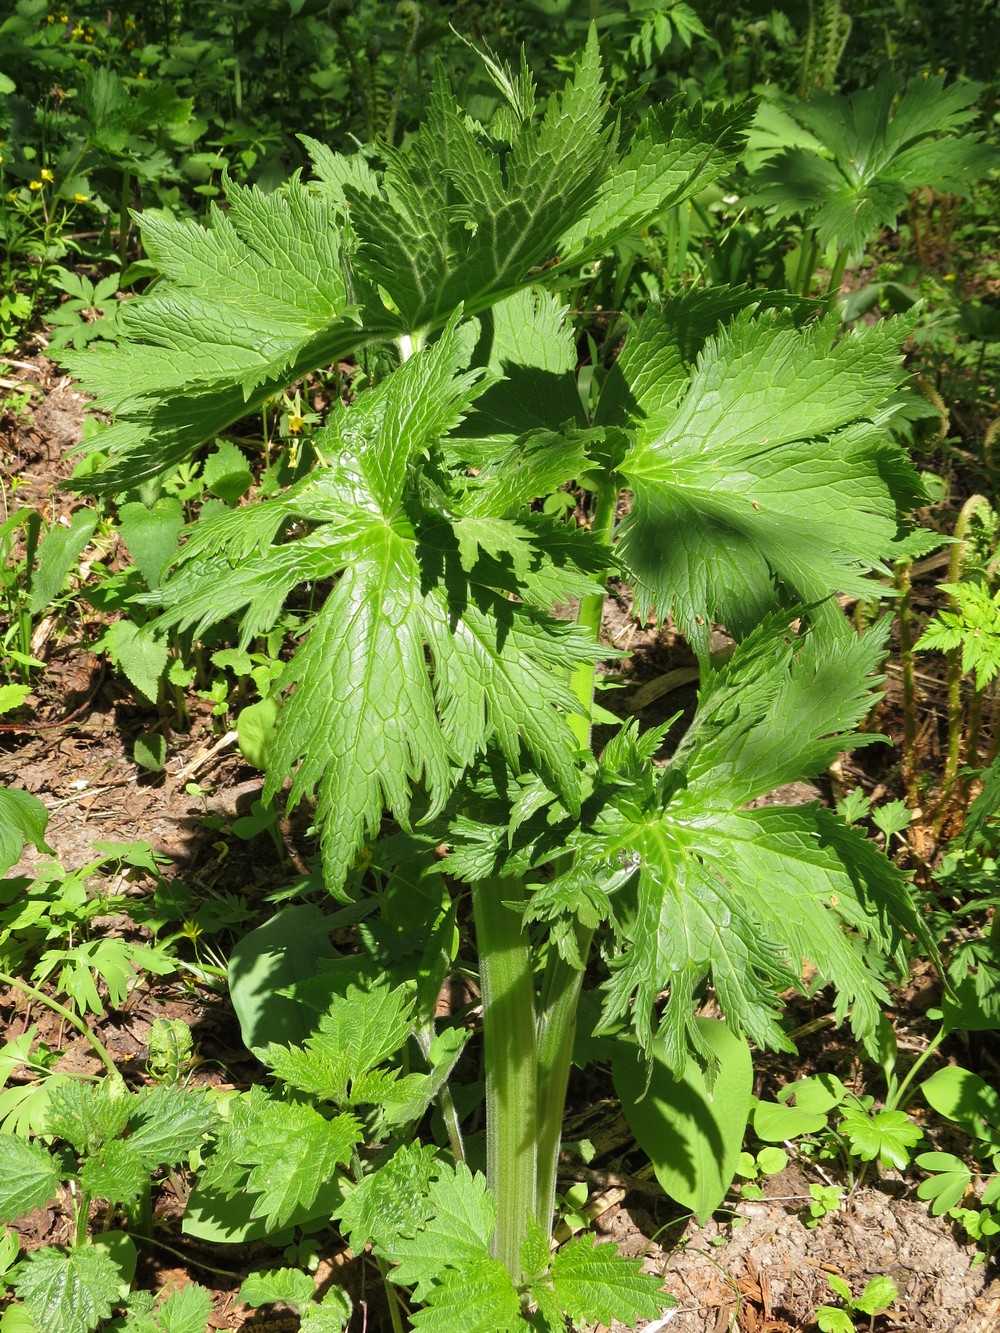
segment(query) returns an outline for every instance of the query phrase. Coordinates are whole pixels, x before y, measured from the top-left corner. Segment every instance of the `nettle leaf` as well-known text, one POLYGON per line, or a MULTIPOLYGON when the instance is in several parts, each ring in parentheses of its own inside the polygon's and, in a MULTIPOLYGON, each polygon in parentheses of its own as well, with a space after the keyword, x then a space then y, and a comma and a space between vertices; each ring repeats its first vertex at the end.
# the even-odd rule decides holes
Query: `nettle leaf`
POLYGON ((158 1299, 150 1328, 150 1333, 206 1333, 213 1306, 212 1294, 198 1283, 188 1281, 181 1287, 175 1288, 158 1299))
POLYGON ((351 1318, 353 1307, 351 1299, 345 1290, 339 1287, 333 1287, 328 1290, 319 1304, 312 1303, 302 1306, 300 1329, 301 1333, 342 1333, 351 1318))
POLYGON ((172 1165, 182 1162, 188 1153, 198 1147, 217 1120, 217 1113, 205 1093, 183 1087, 161 1084, 148 1092, 137 1095, 131 1118, 130 1145, 149 1169, 164 1165, 172 1165))
MULTIPOLYGON (((787 313, 745 311, 705 344, 673 410, 638 378, 634 392, 648 403, 658 427, 653 435, 640 423, 639 441, 620 465, 636 499, 622 527, 621 558, 634 574, 641 609, 673 614, 698 652, 706 653, 711 622, 721 622, 740 637, 784 600, 818 601, 834 590, 866 597, 868 572, 885 569, 883 560, 897 534, 898 505, 912 503, 920 487, 901 454, 877 429, 886 401, 900 378, 897 329, 889 322, 835 341, 841 324, 835 316, 798 330, 787 313)), ((668 339, 662 357, 677 356, 668 339)))
POLYGON ((887 993, 867 958, 866 940, 891 956, 899 953, 904 931, 922 933, 902 877, 881 852, 830 812, 817 806, 745 808, 747 803, 776 785, 816 773, 838 751, 856 742, 850 730, 868 707, 867 688, 884 640, 884 631, 859 639, 843 629, 837 639, 825 627, 797 640, 770 622, 739 647, 728 665, 711 675, 690 732, 652 789, 641 781, 623 782, 595 803, 591 834, 577 835, 581 854, 599 865, 638 870, 634 897, 615 908, 622 948, 613 960, 604 1023, 629 1018, 647 1050, 652 1038, 653 1002, 667 983, 671 990, 662 1016, 661 1059, 676 1069, 684 1068, 689 1044, 704 1060, 712 1059, 693 1021, 692 995, 708 975, 732 1029, 761 1044, 787 1050, 787 1039, 777 1020, 780 990, 800 982, 802 960, 811 959, 822 978, 839 987, 834 1010, 871 1046, 887 993))
POLYGON ((517 1333, 524 1328, 519 1295, 503 1262, 488 1255, 478 1255, 467 1260, 461 1268, 444 1268, 427 1296, 427 1304, 410 1317, 411 1326, 422 1333, 452 1333, 460 1327, 464 1333, 517 1333))
POLYGON ((431 1179, 437 1168, 434 1145, 404 1144, 379 1168, 363 1178, 338 1212, 339 1224, 356 1253, 369 1243, 383 1251, 392 1247, 400 1238, 414 1235, 430 1216, 432 1208, 428 1195, 431 1179))
POLYGON ((278 1302, 291 1304, 298 1308, 311 1301, 314 1294, 314 1283, 310 1276, 299 1269, 280 1268, 250 1273, 244 1280, 239 1291, 238 1300, 255 1307, 278 1302))
POLYGON ((12 1221, 37 1208, 44 1207, 54 1199, 63 1177, 55 1158, 42 1144, 25 1140, 4 1132, 0 1137, 0 1220, 12 1221))
POLYGON ((48 1246, 29 1253, 19 1272, 17 1293, 33 1323, 36 1333, 91 1333, 104 1320, 109 1318, 113 1308, 119 1302, 120 1272, 108 1253, 92 1246, 81 1246, 67 1252, 48 1246))
POLYGON ((122 1087, 106 1083, 92 1084, 75 1081, 54 1090, 50 1099, 47 1121, 48 1133, 71 1144, 79 1155, 86 1156, 97 1151, 106 1143, 122 1135, 134 1109, 135 1098, 122 1087))
MULTIPOLYGON (((413 1287, 416 1300, 426 1301, 447 1269, 468 1273, 473 1265, 480 1266, 480 1276, 487 1272, 482 1262, 489 1259, 489 1248, 496 1221, 496 1204, 482 1175, 474 1175, 464 1163, 453 1167, 437 1163, 437 1177, 427 1190, 428 1216, 423 1225, 409 1236, 398 1236, 381 1250, 385 1258, 399 1266, 390 1273, 394 1282, 413 1287)), ((506 1284, 513 1291, 509 1273, 506 1284)))
MULTIPOLYGON (((413 996, 409 988, 376 982, 367 991, 351 985, 343 996, 334 996, 326 1013, 319 1020, 317 1029, 300 1048, 271 1045, 261 1054, 264 1060, 284 1082, 300 1091, 343 1105, 381 1100, 356 1087, 368 1074, 394 1055, 406 1044, 413 1027, 413 996)), ((385 1085, 379 1088, 383 1095, 389 1092, 398 1075, 396 1070, 386 1074, 385 1085)))
POLYGON ((360 1125, 352 1115, 340 1115, 329 1121, 311 1107, 269 1100, 265 1095, 252 1095, 243 1102, 240 1124, 233 1126, 229 1135, 219 1135, 217 1150, 227 1183, 234 1188, 241 1179, 243 1191, 256 1195, 250 1217, 265 1219, 270 1230, 281 1228, 301 1208, 309 1208, 323 1188, 350 1159, 353 1147, 362 1140, 360 1125))
POLYGON ((662 1280, 653 1274, 641 1273, 641 1259, 623 1257, 613 1243, 598 1243, 593 1235, 578 1235, 561 1247, 552 1260, 551 1283, 557 1303, 572 1320, 609 1325, 616 1320, 632 1327, 639 1318, 656 1319, 664 1308, 676 1302, 664 1293, 662 1280))
POLYGON ((138 1152, 127 1141, 113 1141, 106 1144, 97 1152, 87 1158, 82 1167, 80 1178, 83 1189, 92 1196, 113 1203, 128 1203, 137 1198, 149 1180, 149 1172, 138 1152))

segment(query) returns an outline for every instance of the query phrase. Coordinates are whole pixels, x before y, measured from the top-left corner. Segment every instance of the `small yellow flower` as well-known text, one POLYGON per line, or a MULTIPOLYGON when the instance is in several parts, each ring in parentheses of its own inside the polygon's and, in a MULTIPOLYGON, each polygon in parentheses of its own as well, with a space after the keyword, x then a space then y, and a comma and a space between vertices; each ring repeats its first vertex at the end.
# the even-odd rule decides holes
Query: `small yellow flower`
POLYGON ((128 16, 124 21, 124 27, 126 31, 134 31, 136 28, 136 24, 134 19, 128 16))
POLYGON ((290 433, 296 434, 300 432, 304 424, 303 416, 293 415, 288 418, 288 429, 290 433))
POLYGON ((29 183, 29 189, 36 192, 42 189, 42 180, 31 180, 29 183))
POLYGON ((59 14, 59 21, 63 24, 68 24, 68 16, 64 14, 59 14))
POLYGON ((72 30, 71 36, 78 39, 84 35, 84 28, 78 23, 72 30))
POLYGON ((44 182, 51 183, 55 180, 52 171, 48 169, 42 169, 40 173, 41 179, 44 182))
POLYGON ((73 197, 75 202, 80 203, 88 202, 89 196, 79 192, 75 192, 73 197))
POLYGON ((54 24, 56 18, 52 15, 47 15, 47 23, 54 24))
POLYGON ((4 161, 4 158, 2 154, 0 154, 0 163, 1 165, 4 161))
POLYGON ((953 273, 949 273, 944 275, 943 280, 946 282, 954 282, 956 279, 956 275, 953 273))

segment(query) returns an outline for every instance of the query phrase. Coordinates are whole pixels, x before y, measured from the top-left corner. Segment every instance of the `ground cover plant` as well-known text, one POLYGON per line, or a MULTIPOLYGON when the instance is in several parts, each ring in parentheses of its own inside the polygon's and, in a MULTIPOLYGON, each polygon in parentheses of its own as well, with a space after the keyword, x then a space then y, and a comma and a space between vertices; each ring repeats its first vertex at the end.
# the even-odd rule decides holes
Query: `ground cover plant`
MULTIPOLYGON (((263 798, 293 777, 290 800, 316 793, 325 883, 341 897, 361 854, 381 865, 380 830, 387 809, 405 835, 392 872, 425 880, 419 864, 443 840, 447 879, 470 886, 482 993, 486 1072, 486 1194, 460 1161, 426 1178, 421 1213, 365 1239, 426 1307, 413 1326, 494 1328, 656 1314, 657 1285, 579 1239, 548 1260, 563 1106, 580 988, 594 930, 601 929, 609 970, 602 1027, 619 1035, 622 1085, 630 1067, 680 1076, 714 1087, 726 1041, 785 1046, 776 994, 808 956, 838 988, 859 1038, 874 1042, 884 985, 865 959, 863 940, 892 956, 919 925, 898 872, 861 838, 818 807, 749 813, 746 802, 828 763, 868 707, 885 631, 855 637, 829 596, 859 589, 901 538, 896 515, 918 496, 916 479, 880 428, 901 374, 893 325, 835 342, 836 321, 809 323, 774 299, 724 289, 668 299, 633 329, 589 417, 576 403, 572 337, 559 308, 537 288, 542 264, 577 265, 701 187, 736 157, 745 116, 664 109, 618 131, 604 102, 597 45, 591 40, 571 82, 536 113, 531 75, 486 58, 506 106, 489 130, 465 123, 439 74, 425 126, 406 150, 388 150, 381 183, 366 163, 311 145, 319 188, 294 182, 273 196, 233 186, 210 228, 149 218, 143 243, 167 282, 120 312, 121 344, 66 358, 116 420, 97 440, 106 460, 82 484, 112 494, 155 480, 289 379, 376 340, 396 343, 400 365, 312 436, 315 465, 293 484, 240 510, 201 515, 156 594, 156 627, 196 630, 238 614, 244 646, 269 628, 297 583, 335 579, 285 674, 263 798), (622 728, 599 758, 588 752, 605 578, 612 569, 634 583, 641 606, 675 616, 704 664, 699 712, 665 771, 652 764, 669 728, 622 728), (588 529, 533 515, 532 501, 576 480, 592 498, 588 529), (710 664, 708 624, 723 620, 743 641, 725 667, 710 664), (694 994, 710 976, 729 1027, 694 1022, 694 994), (475 1238, 448 1260, 449 1216, 473 1209, 475 1238), (553 618, 553 606, 578 601, 575 627, 553 618), (628 486, 633 508, 615 533, 618 496, 628 486), (658 1019, 653 1002, 669 980, 669 1002, 658 1019), (822 507, 812 500, 818 469, 825 480, 822 507), (405 1260, 414 1244, 426 1257, 419 1269, 405 1260)), ((278 1069, 300 1092, 329 1097, 337 1044, 282 1056, 278 1069)), ((316 1169, 278 1210, 264 1191, 253 1211, 276 1226, 316 1197, 316 1169)), ((350 1161, 352 1133, 322 1119, 330 1179, 350 1161)), ((339 998, 348 1032, 378 992, 349 989, 339 998)), ((438 889, 428 927, 449 909, 450 891, 438 889)), ((698 1212, 715 1204, 698 1181, 698 1212)), ((274 1117, 268 1101, 247 1114, 274 1117)))
MULTIPOLYGON (((918 661, 949 652, 949 723, 963 725, 961 671, 977 669, 964 741, 949 750, 935 790, 910 716, 903 762, 910 805, 853 791, 830 803, 772 804, 774 789, 818 778, 868 750, 894 630, 883 599, 895 565, 902 619, 912 614, 912 576, 942 545, 910 519, 932 489, 896 441, 922 419, 901 362, 920 312, 843 328, 839 283, 876 229, 787 240, 760 211, 775 278, 801 268, 796 294, 719 281, 741 265, 719 223, 721 190, 756 184, 746 144, 755 108, 613 96, 637 65, 713 39, 684 6, 629 31, 629 57, 606 72, 594 31, 550 95, 539 95, 528 65, 462 46, 492 90, 470 101, 439 65, 421 119, 402 128, 377 79, 355 106, 383 139, 347 154, 304 134, 308 170, 257 187, 222 176, 204 218, 151 210, 116 228, 145 290, 93 323, 114 279, 64 280, 63 358, 100 410, 72 484, 74 514, 43 528, 30 504, 10 514, 8 715, 19 719, 40 677, 44 620, 97 617, 91 641, 136 692, 129 752, 155 784, 199 706, 216 753, 237 747, 265 776, 243 818, 208 825, 247 840, 263 833, 303 872, 247 933, 247 901, 228 892, 196 906, 197 892, 165 880, 148 844, 108 843, 75 875, 55 866, 6 883, 3 981, 81 1035, 107 1072, 93 1080, 63 1073, 34 1025, 0 1051, 5 1076, 33 1061, 32 1097, 3 1093, 7 1222, 64 1200, 74 1225, 23 1259, 6 1243, 7 1329, 205 1329, 212 1301, 195 1283, 155 1304, 136 1276, 136 1248, 163 1246, 152 1203, 176 1198, 187 1243, 271 1248, 239 1288, 245 1306, 291 1305, 304 1328, 542 1329, 659 1322, 673 1299, 660 1277, 587 1231, 587 1189, 565 1189, 567 1163, 585 1179, 592 1145, 564 1129, 570 1070, 606 1069, 660 1189, 706 1225, 740 1175, 748 1204, 795 1158, 811 1170, 804 1224, 819 1232, 879 1173, 913 1174, 933 1216, 948 1215, 988 1254, 997 1226, 995 1095, 954 1038, 993 1029, 994 932, 956 934, 948 895, 973 923, 988 921, 994 777, 939 868, 922 855, 920 820, 943 839, 978 788, 979 735, 991 736, 992 559, 953 545, 949 606, 908 637, 902 663, 913 709, 918 661), (84 1019, 118 1009, 150 970, 226 985, 255 1073, 209 1094, 186 1086, 195 1056, 190 1028, 160 1028, 139 1090, 84 1019), (698 703, 646 726, 616 702, 616 659, 601 629, 621 601, 654 638, 666 624, 687 647, 698 703), (797 1070, 794 995, 823 996, 862 1054, 868 1082, 797 1070), (913 965, 943 967, 945 986, 924 1050, 902 1062, 887 1010, 913 965), (329 1227, 355 1255, 367 1254, 381 1295, 310 1277, 329 1227), (783 1053, 779 1095, 754 1097, 754 1051, 783 1053), (110 868, 125 876, 122 934, 104 938, 110 868), (304 810, 318 837, 315 863, 303 864, 291 829, 304 810), (668 253, 649 283, 638 261, 664 237, 668 253), (204 932, 245 928, 221 958, 204 932), (443 1002, 461 978, 472 1006, 443 1002), (612 315, 586 307, 612 287, 612 315)), ((838 1279, 809 1306, 821 1328, 892 1318, 889 1286, 838 1279)), ((0 851, 9 870, 27 843, 45 852, 45 812, 26 792, 0 789, 0 851)), ((878 107, 911 124, 925 91, 894 97, 886 81, 878 107)), ((939 125, 914 138, 913 162, 937 160, 939 125)), ((993 158, 969 137, 963 189, 993 158)), ((957 132, 971 123, 969 87, 949 93, 957 132)), ((828 97, 797 117, 814 125, 845 104, 828 97)), ((822 171, 844 170, 832 129, 822 171)), ((905 206, 903 186, 884 206, 886 224, 905 206)))

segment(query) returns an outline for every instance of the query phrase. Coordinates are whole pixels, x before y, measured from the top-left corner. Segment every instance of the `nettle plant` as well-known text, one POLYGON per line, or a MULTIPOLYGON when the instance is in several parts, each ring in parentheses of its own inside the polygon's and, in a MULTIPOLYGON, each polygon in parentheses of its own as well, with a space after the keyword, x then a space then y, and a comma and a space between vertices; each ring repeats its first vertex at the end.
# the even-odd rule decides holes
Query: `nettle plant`
MULTIPOLYGON (((396 1210, 347 1208, 352 1233, 370 1242, 391 1284, 413 1288, 413 1328, 469 1332, 654 1317, 668 1301, 657 1279, 585 1236, 550 1254, 556 1169, 578 1002, 595 946, 604 958, 602 1026, 631 1052, 632 1065, 718 1072, 718 1034, 694 1010, 710 984, 749 1069, 748 1042, 789 1050, 779 995, 800 982, 804 958, 837 989, 836 1012, 873 1048, 886 993, 870 960, 919 928, 901 876, 870 841, 820 806, 749 808, 778 785, 819 772, 854 736, 878 683, 886 627, 855 637, 831 595, 871 596, 868 575, 904 548, 897 517, 917 496, 917 479, 883 430, 898 383, 900 327, 885 323, 837 339, 838 323, 741 289, 680 292, 633 325, 590 413, 577 392, 574 329, 546 289, 726 171, 741 151, 745 112, 660 106, 638 123, 607 106, 593 35, 563 93, 537 108, 530 76, 485 57, 503 103, 488 128, 464 116, 439 71, 423 128, 402 148, 380 147, 384 169, 307 141, 317 176, 269 194, 231 186, 206 227, 152 213, 141 220, 145 246, 162 279, 118 314, 122 342, 65 358, 115 420, 99 441, 108 461, 81 485, 154 500, 157 478, 306 372, 378 345, 397 349, 397 368, 329 416, 291 484, 195 522, 155 594, 157 632, 194 631, 239 616, 245 646, 273 625, 296 588, 313 600, 303 639, 288 666, 265 779, 264 800, 315 798, 325 880, 334 897, 374 895, 388 909, 406 900, 417 996, 410 1018, 438 1098, 447 1096, 426 979, 453 952, 455 902, 470 897, 483 1003, 487 1112, 486 1181, 470 1172, 452 1103, 451 1163, 397 1162, 396 1210), (660 757, 669 730, 624 723, 599 755, 591 742, 602 608, 611 576, 630 583, 640 615, 672 616, 704 663, 698 711, 665 763, 660 757), (585 492, 588 521, 573 527, 537 504, 572 483, 585 492), (740 644, 725 666, 709 661, 711 624, 724 623, 740 644)), ((343 1005, 373 1003, 356 984, 337 994, 321 1043, 268 1061, 330 1127, 321 1162, 359 1189, 379 1162, 358 1152, 371 1111, 349 1124, 322 1107, 380 1100, 343 1083, 354 1039, 343 1005)), ((288 1188, 276 1215, 272 1180, 245 1143, 268 1140, 275 1096, 258 1090, 239 1113, 243 1157, 222 1145, 212 1178, 260 1202, 257 1217, 285 1220, 318 1193, 316 1159, 275 1170, 288 1188)))

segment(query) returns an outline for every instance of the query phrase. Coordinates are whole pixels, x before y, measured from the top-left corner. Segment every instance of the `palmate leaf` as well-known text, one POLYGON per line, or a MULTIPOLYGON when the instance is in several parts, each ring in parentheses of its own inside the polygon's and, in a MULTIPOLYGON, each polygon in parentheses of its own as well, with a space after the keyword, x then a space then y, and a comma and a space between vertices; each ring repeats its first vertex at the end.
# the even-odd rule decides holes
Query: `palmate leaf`
POLYGON ((705 344, 682 391, 679 386, 683 356, 667 332, 660 335, 658 363, 668 374, 668 387, 656 388, 634 360, 624 366, 634 383, 640 437, 620 466, 636 498, 622 529, 620 556, 634 574, 641 609, 671 612, 698 652, 706 653, 711 622, 720 621, 739 637, 784 600, 818 601, 834 590, 866 595, 865 574, 879 568, 897 533, 898 505, 912 503, 919 489, 915 476, 878 429, 886 401, 900 378, 897 330, 890 325, 853 333, 835 343, 840 321, 833 317, 799 330, 787 314, 745 311, 705 344), (643 423, 648 410, 654 426, 643 423))
POLYGON ((345 358, 371 342, 425 336, 441 329, 461 305, 472 316, 532 284, 557 255, 567 269, 645 225, 735 162, 746 119, 744 111, 695 113, 674 107, 652 113, 619 155, 613 114, 606 104, 594 35, 565 89, 536 111, 531 83, 491 63, 507 102, 489 132, 473 125, 461 112, 441 73, 435 79, 425 124, 401 149, 382 148, 387 164, 381 180, 361 158, 343 158, 312 144, 318 181, 312 188, 296 178, 271 195, 225 183, 227 210, 213 209, 207 227, 150 213, 140 220, 146 251, 163 274, 160 284, 120 308, 119 345, 66 354, 66 362, 115 419, 99 442, 111 462, 79 485, 112 494, 164 473, 289 383, 320 366, 345 358))
POLYGON ((816 806, 746 808, 746 802, 779 783, 816 773, 839 750, 856 741, 850 730, 866 709, 871 674, 884 635, 858 639, 841 629, 839 642, 825 626, 798 640, 773 622, 749 638, 711 679, 689 734, 664 773, 629 778, 629 732, 613 751, 613 787, 584 815, 590 826, 576 835, 579 865, 639 871, 633 895, 615 903, 620 948, 613 958, 603 1022, 630 1019, 644 1047, 652 1040, 654 1001, 667 984, 670 992, 661 1020, 664 1060, 682 1069, 690 1045, 708 1059, 693 1019, 692 994, 709 976, 730 1026, 763 1046, 789 1048, 778 1021, 780 989, 800 983, 803 960, 811 960, 822 978, 839 988, 834 1010, 841 1019, 848 1013, 859 1038, 873 1043, 887 992, 868 962, 865 940, 890 956, 898 954, 904 932, 922 930, 901 876, 874 846, 828 811, 816 806))
POLYGON ((976 116, 972 104, 981 91, 980 85, 959 82, 946 86, 943 76, 913 79, 903 87, 897 74, 886 72, 873 88, 838 96, 822 94, 788 105, 787 112, 814 134, 820 152, 804 146, 787 147, 754 172, 755 189, 745 202, 774 209, 778 217, 800 215, 814 228, 821 245, 835 244, 859 253, 880 227, 894 224, 915 189, 926 187, 939 192, 963 195, 999 160, 996 151, 974 134, 962 132, 976 116))
MULTIPOLYGON (((602 650, 584 634, 529 603, 593 590, 588 570, 599 567, 596 544, 534 517, 503 532, 462 508, 461 495, 450 497, 416 466, 460 418, 480 388, 480 373, 466 369, 474 347, 470 328, 451 322, 438 339, 351 408, 342 409, 315 439, 320 455, 335 460, 287 495, 196 525, 173 573, 155 596, 166 607, 158 625, 198 629, 245 608, 243 639, 269 628, 294 584, 339 576, 281 682, 295 689, 279 715, 263 798, 269 801, 292 773, 291 801, 317 791, 327 883, 337 893, 367 832, 377 829, 385 805, 403 822, 408 818, 412 786, 423 785, 433 811, 441 809, 458 777, 490 740, 496 742, 515 767, 525 749, 573 805, 577 783, 573 738, 565 716, 581 707, 567 685, 566 667, 600 657, 602 650), (281 543, 281 527, 289 517, 315 526, 304 535, 281 543)), ((510 497, 526 509, 531 497, 510 497)))

